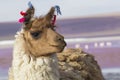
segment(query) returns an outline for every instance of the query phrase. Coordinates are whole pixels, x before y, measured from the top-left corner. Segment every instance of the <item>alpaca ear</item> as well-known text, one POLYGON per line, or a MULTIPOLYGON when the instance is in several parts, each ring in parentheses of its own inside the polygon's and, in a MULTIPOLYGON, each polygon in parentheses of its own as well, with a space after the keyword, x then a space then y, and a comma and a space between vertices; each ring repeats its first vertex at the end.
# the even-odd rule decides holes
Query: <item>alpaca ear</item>
POLYGON ((54 14, 55 8, 53 6, 44 18, 45 20, 46 21, 51 22, 52 19, 54 14))
POLYGON ((25 23, 29 23, 29 22, 34 15, 35 10, 33 6, 32 6, 29 8, 28 9, 26 12, 26 15, 24 17, 25 19, 25 23))
POLYGON ((33 6, 32 6, 28 8, 26 12, 26 15, 23 17, 25 18, 24 25, 25 25, 24 29, 30 29, 31 28, 30 24, 32 23, 31 19, 33 18, 35 10, 33 6))

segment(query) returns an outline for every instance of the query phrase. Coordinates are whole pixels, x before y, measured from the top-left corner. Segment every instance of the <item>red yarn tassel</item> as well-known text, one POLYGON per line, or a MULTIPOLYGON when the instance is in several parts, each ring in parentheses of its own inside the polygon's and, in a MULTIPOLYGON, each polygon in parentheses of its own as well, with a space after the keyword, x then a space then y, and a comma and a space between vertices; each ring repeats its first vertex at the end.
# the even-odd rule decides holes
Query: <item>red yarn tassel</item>
POLYGON ((27 13, 22 11, 19 13, 23 16, 27 15, 25 14, 27 13))
POLYGON ((56 19, 56 15, 53 16, 52 25, 55 25, 56 19))
POLYGON ((19 21, 21 23, 25 21, 25 18, 20 18, 19 21))

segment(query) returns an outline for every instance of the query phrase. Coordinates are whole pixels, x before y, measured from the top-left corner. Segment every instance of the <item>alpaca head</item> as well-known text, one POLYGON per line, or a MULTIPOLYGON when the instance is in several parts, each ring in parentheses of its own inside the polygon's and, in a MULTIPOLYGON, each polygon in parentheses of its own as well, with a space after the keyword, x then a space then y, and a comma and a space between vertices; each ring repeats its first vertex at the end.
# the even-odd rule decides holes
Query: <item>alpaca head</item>
POLYGON ((53 53, 57 53, 62 51, 66 45, 65 40, 64 42, 64 37, 56 32, 54 28, 54 26, 51 22, 54 14, 55 9, 53 6, 50 10, 44 17, 37 18, 33 18, 34 12, 34 7, 31 8, 30 8, 26 11, 26 15, 24 16, 25 20, 23 23, 24 29, 23 27, 24 31, 24 36, 26 44, 25 44, 28 51, 33 55, 37 57, 44 55, 48 55, 53 53))

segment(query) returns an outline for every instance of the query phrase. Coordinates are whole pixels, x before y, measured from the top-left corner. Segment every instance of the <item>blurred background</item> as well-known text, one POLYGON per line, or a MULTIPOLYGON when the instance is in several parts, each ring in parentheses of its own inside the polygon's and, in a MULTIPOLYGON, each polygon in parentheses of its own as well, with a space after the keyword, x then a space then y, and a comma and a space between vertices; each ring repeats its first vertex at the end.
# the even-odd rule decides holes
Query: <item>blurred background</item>
POLYGON ((8 78, 8 68, 11 66, 12 54, 14 40, 14 36, 16 32, 20 30, 22 24, 18 22, 18 19, 22 16, 18 13, 21 11, 25 11, 28 7, 27 2, 31 1, 35 8, 36 9, 35 16, 45 15, 49 10, 52 7, 50 6, 59 5, 61 8, 62 15, 58 16, 56 25, 58 26, 56 30, 64 36, 67 43, 67 47, 65 48, 81 48, 85 51, 89 53, 94 55, 99 64, 106 79, 107 80, 120 80, 120 61, 119 63, 120 57, 120 0, 11 0, 1 0, 0 3, 0 80, 7 80, 8 78))

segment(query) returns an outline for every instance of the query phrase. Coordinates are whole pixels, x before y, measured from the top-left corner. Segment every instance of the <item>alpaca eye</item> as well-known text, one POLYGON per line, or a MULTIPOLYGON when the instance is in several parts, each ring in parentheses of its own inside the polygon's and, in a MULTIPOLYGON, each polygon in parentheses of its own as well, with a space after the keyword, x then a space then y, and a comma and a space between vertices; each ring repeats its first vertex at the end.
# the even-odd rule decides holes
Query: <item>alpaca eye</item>
POLYGON ((42 32, 43 31, 37 31, 35 32, 30 32, 31 36, 36 39, 39 38, 42 32))

